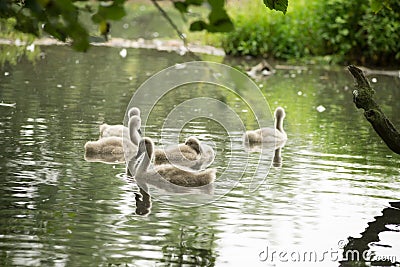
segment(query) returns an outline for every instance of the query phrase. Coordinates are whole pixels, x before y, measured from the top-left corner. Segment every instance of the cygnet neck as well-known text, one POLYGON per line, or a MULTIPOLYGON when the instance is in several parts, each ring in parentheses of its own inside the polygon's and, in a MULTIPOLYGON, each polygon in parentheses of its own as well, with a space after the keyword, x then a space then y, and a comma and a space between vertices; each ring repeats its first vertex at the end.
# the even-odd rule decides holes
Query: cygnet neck
POLYGON ((136 145, 139 145, 140 138, 141 138, 138 132, 139 129, 141 125, 140 118, 137 116, 132 116, 134 117, 130 118, 128 125, 129 133, 129 137, 132 143, 136 145))
POLYGON ((283 109, 281 108, 277 108, 275 112, 275 128, 278 130, 282 132, 284 132, 283 126, 283 122, 285 115, 285 113, 283 109))
MULTIPOLYGON (((145 151, 145 155, 144 155, 142 160, 137 169, 136 174, 139 175, 147 172, 149 166, 152 158, 153 156, 153 150, 154 150, 152 141, 145 137, 146 138, 142 139, 139 146, 144 146, 145 151)), ((138 148, 141 149, 142 149, 142 147, 138 148)))

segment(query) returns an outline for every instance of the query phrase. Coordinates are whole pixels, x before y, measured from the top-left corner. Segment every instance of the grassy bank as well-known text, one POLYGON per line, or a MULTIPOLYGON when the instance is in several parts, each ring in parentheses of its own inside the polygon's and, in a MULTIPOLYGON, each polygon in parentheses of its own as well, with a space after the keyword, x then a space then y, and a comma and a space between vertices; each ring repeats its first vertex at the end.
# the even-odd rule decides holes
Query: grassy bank
POLYGON ((221 37, 221 45, 229 55, 249 55, 287 59, 295 59, 311 57, 322 57, 339 62, 357 62, 372 65, 400 65, 400 5, 398 1, 392 0, 391 9, 383 9, 376 14, 371 10, 369 1, 357 0, 350 1, 344 0, 314 0, 302 1, 290 1, 286 16, 281 13, 268 10, 263 6, 262 1, 236 1, 229 6, 229 12, 234 22, 236 30, 221 37))

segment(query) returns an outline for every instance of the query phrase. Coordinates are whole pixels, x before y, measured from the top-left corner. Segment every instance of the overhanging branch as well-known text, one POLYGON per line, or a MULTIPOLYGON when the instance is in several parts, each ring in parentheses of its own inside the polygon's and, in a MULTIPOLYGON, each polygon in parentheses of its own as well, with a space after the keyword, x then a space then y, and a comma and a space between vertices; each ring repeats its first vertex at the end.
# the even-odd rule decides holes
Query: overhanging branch
POLYGON ((371 87, 370 83, 364 75, 362 70, 352 65, 348 66, 348 68, 355 80, 355 89, 353 92, 353 101, 358 109, 364 109, 364 115, 369 122, 370 122, 374 129, 381 138, 392 151, 400 155, 400 135, 399 133, 391 122, 386 116, 374 99, 373 96, 375 92, 371 87))

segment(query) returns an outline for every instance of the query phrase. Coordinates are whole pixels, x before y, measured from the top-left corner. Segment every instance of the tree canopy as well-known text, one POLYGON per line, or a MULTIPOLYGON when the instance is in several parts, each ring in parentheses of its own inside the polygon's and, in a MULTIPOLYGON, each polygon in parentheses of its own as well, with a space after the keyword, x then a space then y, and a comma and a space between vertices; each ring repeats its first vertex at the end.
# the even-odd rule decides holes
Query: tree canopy
MULTIPOLYGON (((101 33, 106 36, 110 26, 109 21, 121 20, 126 14, 124 5, 127 0, 111 0, 107 1, 103 0, 92 1, 86 0, 2 0, 0 3, 0 18, 7 19, 15 19, 15 29, 20 32, 29 33, 39 37, 43 31, 62 41, 71 40, 73 48, 79 51, 86 51, 89 47, 89 35, 87 27, 81 23, 80 16, 83 13, 90 13, 92 22, 98 26, 101 33)), ((197 6, 206 4, 211 8, 208 17, 208 21, 202 20, 193 21, 190 26, 190 31, 198 31, 205 30, 211 32, 224 32, 233 30, 234 26, 225 8, 226 3, 225 0, 181 0, 173 2, 174 7, 183 14, 188 12, 190 6, 197 6)), ((288 0, 263 0, 265 6, 271 9, 286 13, 288 4, 288 0)))

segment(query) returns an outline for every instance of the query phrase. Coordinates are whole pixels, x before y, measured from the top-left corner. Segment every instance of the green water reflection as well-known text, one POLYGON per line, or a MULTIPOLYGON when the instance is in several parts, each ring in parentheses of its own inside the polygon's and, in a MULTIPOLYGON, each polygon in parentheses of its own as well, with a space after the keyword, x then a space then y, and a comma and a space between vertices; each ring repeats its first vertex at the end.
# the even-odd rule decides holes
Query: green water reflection
MULTIPOLYGON (((272 168, 264 184, 255 192, 248 191, 249 173, 245 173, 234 189, 221 199, 209 205, 188 209, 169 205, 154 198, 138 201, 139 191, 135 183, 125 177, 124 164, 114 165, 84 161, 83 148, 86 141, 98 139, 98 126, 104 122, 115 124, 121 123, 132 94, 148 77, 169 66, 191 60, 173 53, 129 49, 126 59, 119 56, 119 49, 94 47, 86 54, 76 53, 65 47, 41 47, 44 55, 34 64, 23 58, 16 66, 4 65, 0 68, 0 101, 17 104, 15 108, 0 106, 0 248, 0 266, 132 266, 177 265, 218 266, 269 265, 259 260, 259 253, 267 246, 307 250, 337 248, 338 241, 357 236, 390 201, 399 200, 399 157, 388 150, 353 105, 351 95, 353 80, 344 68, 309 67, 303 71, 291 70, 279 71, 270 78, 258 82, 272 109, 282 105, 288 114, 285 124, 289 139, 282 151, 283 164, 281 168, 272 168), (149 212, 137 212, 140 202, 149 212), (316 110, 321 104, 326 110, 321 113, 316 110)), ((211 121, 198 119, 188 123, 182 134, 182 140, 187 135, 196 134, 206 141, 214 142, 218 154, 213 166, 222 172, 232 157, 244 157, 240 140, 235 141, 232 146, 226 139, 226 133, 221 126, 211 121)), ((195 93, 191 90, 176 90, 157 105, 145 131, 158 142, 163 119, 172 106, 199 93, 210 94, 210 89, 205 86, 195 93)), ((390 118, 399 126, 399 78, 376 76, 377 97, 390 118)), ((213 90, 214 97, 232 106, 250 130, 256 125, 253 117, 237 97, 213 90)), ((382 244, 391 244, 391 248, 381 247, 379 252, 395 254, 399 258, 399 234, 393 231, 381 239, 382 244)), ((257 165, 255 151, 250 162, 250 170, 257 165)), ((336 262, 326 261, 322 266, 338 266, 336 262)), ((223 62, 230 65, 229 58, 223 62)))

